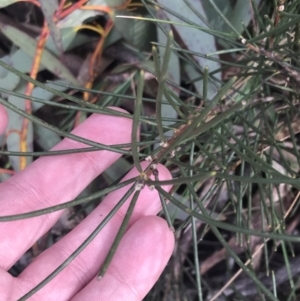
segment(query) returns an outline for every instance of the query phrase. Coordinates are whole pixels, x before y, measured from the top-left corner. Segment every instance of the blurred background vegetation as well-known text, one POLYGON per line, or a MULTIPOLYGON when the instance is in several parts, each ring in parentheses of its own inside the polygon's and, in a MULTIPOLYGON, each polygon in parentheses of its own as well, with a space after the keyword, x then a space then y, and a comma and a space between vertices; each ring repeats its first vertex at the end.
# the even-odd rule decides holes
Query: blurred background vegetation
MULTIPOLYGON (((51 211, 67 208, 56 226, 35 244, 9 272, 16 276, 40 253, 72 229, 100 203, 107 187, 114 188, 118 182, 134 165, 139 167, 139 161, 144 159, 164 164, 174 176, 172 192, 168 193, 161 191, 159 179, 153 182, 143 179, 149 185, 153 185, 161 194, 163 210, 161 214, 175 231, 176 245, 173 256, 163 274, 145 300, 220 300, 299 300, 300 271, 299 202, 299 98, 300 70, 299 50, 300 40, 300 0, 140 0, 80 0, 76 1, 60 0, 1 0, 0 8, 0 103, 8 108, 9 124, 6 134, 0 137, 0 180, 4 181, 39 157, 69 152, 54 153, 49 150, 92 113, 117 114, 105 107, 117 106, 128 110, 126 117, 134 119, 134 130, 140 123, 141 133, 140 143, 133 135, 132 152, 125 151, 125 155, 87 187, 77 199, 67 204, 42 210, 37 214, 46 214, 51 211)), ((88 151, 98 150, 102 147, 90 141, 88 151)), ((33 214, 28 213, 13 218, 24 218, 33 214)), ((125 145, 114 148, 121 150, 125 145)))

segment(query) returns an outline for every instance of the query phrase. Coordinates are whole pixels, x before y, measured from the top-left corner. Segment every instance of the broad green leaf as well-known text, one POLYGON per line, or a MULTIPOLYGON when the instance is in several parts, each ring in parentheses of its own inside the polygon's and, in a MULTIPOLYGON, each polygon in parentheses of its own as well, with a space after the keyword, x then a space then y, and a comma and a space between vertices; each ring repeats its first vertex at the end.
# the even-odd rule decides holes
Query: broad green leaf
MULTIPOLYGON (((88 10, 76 9, 62 20, 58 22, 58 26, 61 28, 68 27, 75 27, 79 26, 87 20, 87 19, 106 14, 107 13, 96 10, 88 10)), ((92 6, 100 6, 98 7, 105 6, 113 8, 123 5, 124 5, 125 0, 91 0, 89 1, 88 1, 87 5, 92 6)))
POLYGON ((33 128, 34 132, 35 142, 44 150, 49 150, 52 148, 61 141, 61 139, 59 135, 48 129, 37 124, 34 124, 33 128))
POLYGON ((112 29, 106 38, 104 42, 104 49, 110 46, 121 39, 122 37, 120 32, 114 27, 112 29))
MULTIPOLYGON (((197 52, 204 55, 212 53, 216 51, 215 40, 213 36, 197 28, 195 28, 177 25, 173 25, 187 48, 191 51, 197 52)), ((180 0, 157 0, 160 4, 189 21, 203 28, 207 28, 207 26, 191 9, 184 1, 180 0)), ((210 72, 220 68, 220 63, 201 57, 197 56, 193 56, 193 58, 198 64, 201 69, 207 66, 210 72)), ((189 2, 200 15, 206 20, 206 16, 201 1, 197 0, 190 0, 189 2)), ((208 97, 211 98, 214 96, 217 91, 217 87, 211 83, 209 83, 208 92, 208 97)), ((176 22, 183 23, 184 21, 176 17, 170 12, 165 12, 168 17, 170 21, 176 22)), ((203 85, 202 81, 198 81, 195 85, 198 92, 201 96, 203 91, 202 85, 203 85)), ((214 76, 220 80, 222 75, 218 73, 214 76)), ((218 58, 218 56, 214 56, 214 58, 218 58)))
MULTIPOLYGON (((31 96, 37 98, 48 101, 52 99, 55 95, 52 93, 43 89, 44 88, 39 87, 35 87, 33 90, 33 91, 31 96)), ((63 83, 60 81, 53 81, 53 83, 48 83, 45 85, 59 91, 64 92, 67 90, 67 83, 64 84, 66 84, 65 86, 55 85, 56 82, 63 83)), ((39 109, 45 104, 42 103, 32 101, 32 108, 33 112, 37 111, 39 109)))
MULTIPOLYGON (((150 22, 142 20, 131 18, 125 18, 119 17, 115 19, 115 27, 126 41, 133 46, 141 50, 145 49, 146 46, 150 47, 150 43, 155 37, 155 25, 150 22)), ((120 11, 116 11, 116 14, 124 15, 132 17, 139 17, 135 13, 120 11)))
MULTIPOLYGON (((23 32, 22 31, 7 24, 2 23, 0 22, 0 29, 3 34, 8 38, 16 45, 20 47, 24 52, 28 54, 32 57, 35 55, 37 45, 37 41, 33 38, 23 32)), ((67 81, 72 84, 78 84, 76 79, 66 67, 62 64, 60 60, 56 58, 53 54, 46 49, 44 49, 43 54, 41 60, 41 64, 43 65, 50 71, 58 77, 67 81)))
MULTIPOLYGON (((37 124, 34 124, 34 135, 36 143, 38 143, 41 148, 45 150, 49 150, 61 141, 61 139, 59 135, 48 129, 37 124)), ((45 100, 50 100, 54 97, 53 93, 51 93, 39 87, 37 87, 32 91, 32 96, 38 98, 45 100)), ((60 86, 53 84, 58 81, 54 81, 54 83, 49 83, 45 85, 60 91, 64 91, 67 90, 67 85, 65 86, 60 86)), ((43 106, 45 104, 36 102, 32 102, 32 110, 33 112, 37 110, 43 106)))
MULTIPOLYGON (((31 69, 33 61, 33 59, 29 54, 25 53, 22 49, 18 49, 12 54, 11 55, 10 59, 13 67, 24 73, 29 73, 31 69)), ((41 65, 39 69, 40 71, 44 69, 45 69, 45 67, 41 65)))
MULTIPOLYGON (((250 0, 237 0, 235 4, 231 5, 232 1, 228 0, 214 0, 215 5, 221 10, 224 15, 237 31, 237 32, 241 33, 245 30, 243 29, 248 26, 253 17, 253 12, 252 5, 250 0)), ((229 33, 232 31, 228 25, 224 22, 223 18, 219 15, 208 1, 201 1, 206 14, 208 22, 214 28, 212 29, 218 30, 229 33)), ((261 0, 253 0, 256 5, 260 4, 261 0)))
MULTIPOLYGON (((228 19, 238 32, 242 33, 244 30, 244 28, 248 26, 254 15, 253 9, 252 8, 251 1, 238 0, 235 5, 233 10, 230 10, 228 15, 228 19)), ((257 4, 255 5, 260 5, 261 0, 253 0, 253 2, 257 4)))
MULTIPOLYGON (((29 73, 31 69, 33 61, 33 58, 31 57, 21 49, 18 49, 13 51, 9 54, 1 58, 1 60, 9 64, 13 67, 24 73, 29 73)), ((20 81, 20 79, 18 76, 2 67, 0 67, 0 87, 12 91, 16 88, 20 81)), ((39 71, 40 71, 46 68, 45 67, 41 65, 39 69, 39 71)))
MULTIPOLYGON (((58 22, 58 27, 61 28, 71 27, 72 28, 79 26, 83 24, 85 20, 95 17, 99 15, 105 15, 103 14, 105 13, 94 10, 84 10, 76 9, 62 20, 58 22)), ((99 1, 89 1, 88 4, 90 5, 103 5, 106 3, 102 3, 106 1, 99 1), (96 4, 95 4, 96 2, 101 2, 96 4)))
MULTIPOLYGON (((73 48, 80 46, 87 43, 91 41, 91 37, 89 37, 79 32, 77 32, 75 28, 67 27, 60 30, 62 38, 62 43, 63 51, 70 50, 73 48)), ((50 51, 58 57, 59 53, 54 41, 52 37, 50 36, 47 41, 45 47, 50 51)))
MULTIPOLYGON (((4 68, 2 67, 0 67, 0 87, 11 91, 15 89, 19 83, 20 82, 20 78, 16 75, 15 74, 10 72, 4 68)), ((5 55, 1 60, 5 62, 5 63, 12 64, 12 61, 9 55, 5 55)))

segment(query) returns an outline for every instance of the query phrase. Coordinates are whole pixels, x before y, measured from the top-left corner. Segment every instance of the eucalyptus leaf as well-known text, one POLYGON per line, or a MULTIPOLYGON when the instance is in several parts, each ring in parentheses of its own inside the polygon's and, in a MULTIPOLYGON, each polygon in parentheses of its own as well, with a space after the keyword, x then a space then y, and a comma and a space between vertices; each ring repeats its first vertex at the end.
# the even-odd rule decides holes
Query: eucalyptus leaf
MULTIPOLYGON (((52 93, 40 87, 35 87, 32 92, 32 95, 30 96, 37 98, 47 101, 51 100, 55 95, 52 93)), ((50 83, 45 84, 45 86, 50 87, 58 91, 65 92, 67 89, 67 83, 60 81, 57 80, 50 83), (62 85, 56 85, 55 83, 65 84, 64 86, 62 85)), ((45 104, 41 103, 32 101, 32 111, 34 112, 41 108, 45 104)))
MULTIPOLYGON (((33 57, 20 48, 8 55, 2 58, 6 63, 10 63, 13 67, 24 73, 29 73, 31 69, 33 62, 33 57)), ((74 28, 61 28, 63 50, 65 51, 82 45, 87 43, 91 41, 91 38, 83 34, 79 33, 78 34, 74 28)), ((18 77, 12 73, 10 73, 4 68, 0 66, 0 86, 8 90, 12 90, 16 87, 19 82, 18 77)), ((50 36, 47 41, 45 47, 48 50, 53 54, 57 56, 59 55, 58 50, 52 37, 50 36)), ((42 59, 42 63, 39 67, 39 72, 45 69, 42 59)))
MULTIPOLYGON (((174 27, 187 48, 191 51, 198 52, 205 55, 216 52, 215 38, 209 34, 196 28, 182 26, 174 24, 174 27)), ((207 26, 182 0, 158 0, 159 3, 175 13, 180 15, 187 20, 204 28, 208 28, 207 26)), ((198 56, 193 56, 193 58, 198 64, 201 69, 207 66, 210 72, 211 72, 220 68, 220 63, 198 56)), ((188 1, 200 15, 206 20, 206 16, 203 7, 200 1, 196 0, 188 1)), ((215 85, 210 82, 208 84, 208 98, 212 98, 216 93, 218 89, 215 85)), ((185 22, 169 12, 165 12, 170 21, 182 23, 185 22)), ((203 89, 203 81, 199 80, 195 86, 197 90, 198 94, 202 95, 203 89)), ((219 80, 221 79, 221 73, 213 75, 219 80)), ((219 58, 216 54, 213 58, 219 58)), ((187 72, 190 77, 189 71, 187 71, 187 72)))
MULTIPOLYGON (((100 15, 104 15, 106 13, 104 11, 93 9, 86 10, 82 9, 76 9, 58 23, 59 28, 70 27, 76 27, 82 25, 87 19, 95 17, 100 15)), ((88 2, 88 6, 101 7, 105 6, 109 8, 112 8, 124 5, 124 0, 91 0, 89 1, 88 2)))
MULTIPOLYGON (((245 30, 243 29, 248 26, 253 17, 253 11, 251 1, 239 0, 235 1, 234 5, 232 5, 232 1, 228 0, 214 0, 215 5, 220 9, 224 15, 233 26, 237 32, 241 33, 245 30)), ((230 33, 232 31, 228 25, 224 22, 223 18, 219 15, 208 1, 201 1, 206 14, 208 22, 215 30, 219 30, 221 31, 230 33)), ((256 5, 260 4, 261 0, 252 0, 256 5)))
MULTIPOLYGON (((0 29, 5 36, 10 39, 13 43, 21 48, 25 52, 31 56, 34 57, 37 47, 37 42, 36 40, 20 30, 12 26, 0 22, 0 29)), ((66 80, 70 83, 74 84, 78 84, 76 79, 66 67, 62 64, 60 60, 56 58, 53 54, 46 49, 44 49, 41 60, 41 64, 43 64, 47 69, 60 78, 66 80)))
MULTIPOLYGON (((64 51, 68 51, 83 45, 94 42, 94 41, 98 41, 98 37, 93 38, 79 31, 76 31, 79 29, 70 27, 66 27, 61 29, 63 46, 64 51)), ((46 44, 46 48, 50 50, 52 53, 57 54, 57 51, 54 42, 50 36, 46 44)))
MULTIPOLYGON (((141 50, 150 45, 151 39, 153 36, 153 32, 155 32, 155 26, 150 22, 133 18, 125 18, 119 17, 115 19, 115 24, 114 22, 115 27, 119 32, 126 42, 135 47, 141 50)), ((133 17, 139 17, 137 14, 129 12, 123 11, 116 11, 116 15, 117 14, 133 17)))
POLYGON ((59 135, 48 129, 37 124, 35 124, 33 128, 34 129, 34 133, 35 141, 43 150, 49 150, 52 148, 61 141, 61 139, 59 135))
MULTIPOLYGON (((20 78, 16 75, 15 74, 10 72, 6 69, 2 67, 0 67, 0 87, 11 91, 15 89, 19 83, 20 82, 20 78)), ((13 64, 10 55, 5 55, 1 60, 9 64, 13 64)))
MULTIPOLYGON (((56 133, 46 128, 39 125, 40 124, 35 124, 34 127, 34 132, 35 140, 38 144, 43 150, 49 150, 61 141, 61 140, 60 136, 56 133)), ((41 88, 42 87, 35 87, 32 93, 32 97, 40 98, 40 99, 49 101, 50 100, 55 96, 54 94, 41 88)), ((67 90, 67 85, 63 86, 59 86, 54 84, 57 82, 62 82, 60 81, 55 81, 52 83, 47 83, 46 86, 50 87, 63 92, 67 90)), ((32 110, 33 112, 41 108, 45 104, 37 102, 32 102, 32 110)))
POLYGON ((104 42, 104 49, 110 46, 115 43, 121 39, 122 39, 122 36, 120 32, 119 32, 114 26, 111 31, 109 33, 104 42))
MULTIPOLYGON (((21 49, 18 49, 12 54, 10 58, 12 66, 20 71, 24 73, 29 73, 31 69, 33 61, 33 57, 28 54, 21 49)), ((46 68, 42 65, 40 65, 39 70, 40 71, 45 69, 46 68)))
MULTIPOLYGON (((29 73, 31 69, 33 61, 33 58, 22 50, 23 49, 12 50, 11 54, 9 54, 1 58, 1 60, 9 64, 13 67, 24 73, 29 73)), ((20 81, 20 77, 15 74, 0 66, 0 87, 12 91, 16 88, 20 81)), ((43 70, 46 68, 42 65, 39 66, 39 71, 43 70)))

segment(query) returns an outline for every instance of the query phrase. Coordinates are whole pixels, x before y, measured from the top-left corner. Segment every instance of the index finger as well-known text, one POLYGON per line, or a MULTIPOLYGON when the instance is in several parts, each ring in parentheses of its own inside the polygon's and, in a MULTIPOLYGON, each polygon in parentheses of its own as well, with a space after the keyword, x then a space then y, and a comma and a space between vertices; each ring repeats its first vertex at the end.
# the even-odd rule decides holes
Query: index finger
MULTIPOLYGON (((61 155, 53 157, 44 157, 40 158, 34 162, 23 171, 17 174, 5 182, 0 184, 0 209, 1 215, 9 215, 27 212, 63 203, 73 199, 97 176, 106 169, 122 155, 104 150, 100 151, 73 154, 69 155, 61 155)), ((59 217, 62 211, 49 214, 28 219, 11 222, 0 223, 0 267, 8 269, 19 259, 22 254, 34 244, 34 242, 53 226, 59 217)), ((101 143, 109 145, 130 143, 131 137, 131 120, 123 117, 119 117, 94 114, 75 129, 72 133, 79 136, 101 143)), ((53 149, 58 150, 87 147, 86 145, 69 139, 65 139, 53 149)))
POLYGON ((4 133, 8 123, 8 115, 6 110, 1 104, 0 106, 0 135, 2 135, 4 133))

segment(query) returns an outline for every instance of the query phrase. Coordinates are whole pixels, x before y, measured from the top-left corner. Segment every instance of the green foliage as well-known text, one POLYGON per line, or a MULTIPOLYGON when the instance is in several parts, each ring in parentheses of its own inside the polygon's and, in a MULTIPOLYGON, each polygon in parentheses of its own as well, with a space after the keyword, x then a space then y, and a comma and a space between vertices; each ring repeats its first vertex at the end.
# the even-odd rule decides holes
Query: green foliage
MULTIPOLYGON (((55 80, 51 84, 34 80, 27 76, 34 58, 37 39, 30 37, 30 44, 25 32, 12 26, 0 27, 1 32, 12 42, 11 50, 0 59, 0 103, 10 110, 9 131, 20 130, 21 124, 16 121, 16 116, 22 116, 30 120, 28 157, 67 154, 71 151, 47 151, 52 146, 40 141, 41 152, 35 152, 32 146, 34 139, 45 135, 41 128, 54 133, 49 139, 54 142, 64 136, 89 145, 86 151, 109 150, 125 155, 117 166, 108 170, 104 176, 107 185, 102 191, 56 206, 20 215, 0 216, 0 222, 32 217, 74 206, 95 206, 93 202, 124 184, 115 184, 128 170, 129 165, 135 166, 141 173, 141 178, 131 180, 132 188, 84 243, 56 270, 30 293, 28 297, 48 282, 87 246, 135 190, 135 195, 112 249, 100 273, 103 275, 127 226, 139 192, 136 188, 137 183, 154 187, 160 193, 164 216, 176 234, 178 246, 170 265, 145 300, 234 300, 249 300, 255 296, 261 300, 297 300, 297 286, 300 279, 290 263, 293 252, 298 257, 300 239, 295 233, 298 226, 299 212, 295 190, 299 190, 299 88, 300 80, 299 65, 299 0, 279 1, 238 0, 234 1, 164 0, 152 1, 140 0, 134 10, 114 10, 115 25, 106 38, 102 60, 112 67, 101 70, 89 90, 78 80, 81 69, 75 75, 66 64, 61 63, 60 54, 86 45, 90 37, 86 32, 76 33, 76 27, 85 23, 104 22, 103 13, 76 11, 59 22, 60 34, 54 29, 43 55, 40 70, 47 70, 55 80), (133 119, 132 144, 107 146, 69 134, 76 112, 84 119, 92 112, 123 116, 133 119), (158 163, 164 164, 171 172, 174 178, 166 182, 149 179, 158 163), (26 113, 21 95, 27 82, 36 85, 31 96, 25 98, 32 100, 33 114, 26 113), (57 117, 46 123, 37 113, 49 107, 57 117), (272 257, 280 258, 285 274, 283 281, 272 257), (95 104, 81 99, 85 91, 97 96, 95 104), (124 107, 131 113, 120 113, 106 107, 112 105, 124 107), (166 183, 174 185, 171 193, 165 192, 161 187, 166 183), (151 160, 149 167, 143 171, 139 161, 151 160), (272 280, 264 275, 270 271, 274 272, 272 280), (136 135, 140 125, 141 139, 136 135), (237 273, 243 276, 234 281, 237 273), (285 290, 279 290, 284 284, 285 290), (149 45, 153 46, 150 54, 149 45)), ((10 135, 6 142, 7 151, 1 151, 1 155, 8 155, 8 165, 17 171, 21 155, 18 141, 10 135)), ((111 7, 119 4, 101 1, 111 7)))

